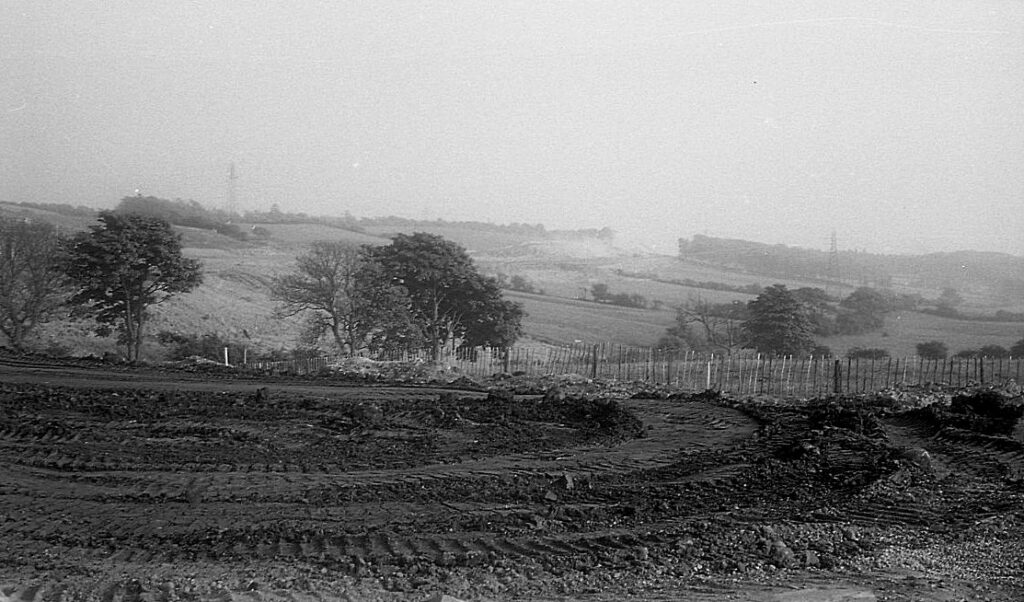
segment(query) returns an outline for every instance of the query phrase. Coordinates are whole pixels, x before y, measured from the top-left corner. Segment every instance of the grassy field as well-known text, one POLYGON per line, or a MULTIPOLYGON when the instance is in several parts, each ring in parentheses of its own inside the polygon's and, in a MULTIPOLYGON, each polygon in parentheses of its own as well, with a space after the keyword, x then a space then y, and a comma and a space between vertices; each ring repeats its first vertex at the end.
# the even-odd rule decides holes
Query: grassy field
POLYGON ((831 348, 834 354, 843 355, 850 347, 878 348, 887 349, 893 357, 903 357, 916 355, 916 344, 936 340, 946 343, 951 355, 963 349, 977 349, 984 345, 995 344, 1008 348, 1024 337, 1024 324, 956 320, 915 312, 903 311, 886 316, 884 330, 863 335, 824 338, 820 341, 831 348))
POLYGON ((590 302, 510 292, 508 298, 522 304, 528 315, 524 321, 524 329, 529 337, 548 343, 572 343, 577 341, 589 343, 611 342, 617 344, 641 346, 652 346, 674 321, 674 312, 666 310, 659 311, 624 308, 590 302))
MULTIPOLYGON (((788 288, 813 287, 824 287, 823 283, 807 280, 797 280, 744 272, 668 256, 633 256, 622 258, 608 264, 608 269, 615 269, 635 273, 650 273, 660 279, 671 280, 680 280, 689 279, 697 281, 711 281, 737 286, 756 284, 767 286, 778 283, 785 284, 788 288)), ((853 289, 849 287, 839 290, 834 290, 832 294, 843 294, 853 289)))
POLYGON ((389 243, 387 238, 334 227, 315 224, 259 224, 259 226, 271 232, 270 246, 287 250, 297 254, 314 241, 324 240, 333 241, 341 241, 356 245, 368 244, 375 245, 380 245, 389 243))
MULTIPOLYGON (((572 299, 590 297, 591 287, 597 283, 607 284, 612 293, 640 294, 650 302, 659 301, 667 306, 674 306, 695 300, 702 300, 718 303, 745 302, 755 298, 749 294, 706 289, 623 275, 615 272, 622 263, 613 258, 562 259, 534 257, 518 260, 495 261, 485 260, 479 262, 482 268, 489 273, 517 274, 525 277, 537 287, 550 295, 572 299)), ((734 283, 739 285, 755 283, 752 280, 734 283)))
MULTIPOLYGON (((541 341, 567 343, 575 341, 594 343, 609 341, 614 343, 641 346, 653 345, 674 323, 675 313, 669 309, 658 311, 623 308, 583 301, 510 293, 509 298, 521 303, 529 314, 524 323, 527 334, 541 341)), ((916 356, 916 344, 934 340, 944 341, 952 354, 964 349, 977 349, 984 345, 995 344, 1008 348, 1024 337, 1024 324, 1015 324, 947 319, 917 312, 901 312, 887 315, 884 330, 863 335, 820 338, 819 342, 828 346, 835 355, 843 355, 852 347, 884 348, 894 357, 916 356)))

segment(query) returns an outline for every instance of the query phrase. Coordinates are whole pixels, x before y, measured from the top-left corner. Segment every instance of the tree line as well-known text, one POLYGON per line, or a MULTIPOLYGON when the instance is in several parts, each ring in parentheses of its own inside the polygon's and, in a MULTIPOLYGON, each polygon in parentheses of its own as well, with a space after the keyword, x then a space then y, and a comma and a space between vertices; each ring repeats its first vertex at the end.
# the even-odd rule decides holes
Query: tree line
POLYGON ((99 224, 66 238, 52 224, 7 218, 0 220, 0 331, 15 350, 22 350, 37 327, 62 313, 66 317, 91 317, 96 325, 96 333, 101 336, 115 335, 129 358, 138 360, 150 307, 178 293, 192 290, 203 281, 199 261, 184 257, 181 252, 180 238, 166 221, 146 215, 105 211, 99 213, 99 224))
MULTIPOLYGON (((357 247, 339 242, 314 242, 297 260, 293 272, 274 278, 269 291, 279 316, 304 316, 304 340, 313 341, 328 335, 340 352, 428 349, 436 360, 444 347, 509 346, 521 335, 522 307, 503 298, 498 280, 481 275, 463 247, 430 233, 394 236, 390 245, 357 247)), ((159 212, 176 205, 158 204, 149 212, 100 211, 96 225, 67 237, 49 223, 0 217, 0 333, 12 349, 23 351, 40 325, 58 319, 92 319, 97 336, 114 336, 128 359, 138 360, 153 306, 199 286, 204 279, 200 262, 183 256, 180 236, 159 212)), ((177 345, 188 344, 183 334, 161 333, 160 340, 177 345)))
MULTIPOLYGON (((901 295, 866 287, 858 288, 843 299, 832 298, 823 289, 808 287, 790 290, 785 285, 776 284, 763 290, 759 296, 750 302, 714 303, 702 300, 692 301, 678 307, 675 323, 657 343, 658 348, 673 348, 716 353, 729 353, 744 348, 754 349, 761 353, 784 356, 832 355, 827 347, 817 344, 815 337, 864 334, 883 328, 886 314, 903 309, 915 309, 919 301, 915 296, 901 295)), ((1024 356, 1024 338, 1007 350, 998 344, 957 352, 956 357, 993 357, 1024 356)), ((940 341, 928 341, 916 345, 917 355, 927 359, 944 359, 950 354, 947 346, 940 341)), ((879 359, 890 356, 885 349, 855 347, 848 351, 847 358, 879 359)), ((943 297, 943 303, 956 303, 953 292, 945 291, 943 297)))
POLYGON ((728 352, 743 347, 751 347, 763 352, 785 355, 820 354, 825 350, 816 345, 814 336, 824 337, 840 334, 862 334, 883 328, 885 314, 901 307, 903 302, 899 296, 886 294, 868 287, 860 287, 843 299, 834 299, 820 288, 806 287, 790 290, 780 283, 766 288, 751 302, 712 303, 704 300, 691 301, 678 307, 675 325, 669 328, 658 345, 714 352, 728 352))
MULTIPOLYGON (((591 286, 590 292, 594 302, 626 307, 641 309, 646 309, 652 305, 645 296, 635 293, 618 293, 612 292, 607 284, 603 283, 596 283, 591 286)), ((660 308, 660 302, 656 302, 660 308)))
POLYGON ((865 286, 889 288, 898 281, 910 286, 940 290, 948 287, 957 286, 967 290, 987 289, 994 298, 1009 300, 1019 298, 1024 292, 1024 258, 1006 254, 965 251, 919 255, 890 255, 840 249, 834 257, 827 251, 698 235, 688 239, 679 239, 678 256, 686 260, 739 269, 749 273, 800 280, 817 279, 822 282, 835 282, 838 276, 843 283, 857 282, 865 286), (839 266, 839 275, 828 268, 830 264, 839 266))

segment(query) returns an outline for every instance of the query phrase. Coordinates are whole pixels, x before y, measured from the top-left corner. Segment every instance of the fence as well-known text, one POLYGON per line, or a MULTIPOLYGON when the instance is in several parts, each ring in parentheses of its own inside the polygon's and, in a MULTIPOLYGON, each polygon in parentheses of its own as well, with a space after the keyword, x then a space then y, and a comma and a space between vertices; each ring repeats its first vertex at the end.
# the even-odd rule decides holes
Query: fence
MULTIPOLYGON (((576 374, 586 378, 666 384, 690 391, 714 389, 733 394, 758 394, 813 397, 835 393, 864 393, 897 386, 936 384, 953 387, 989 384, 1000 385, 1010 381, 1020 382, 1023 358, 970 358, 928 359, 916 357, 871 359, 770 357, 758 355, 712 355, 671 350, 611 345, 578 345, 541 348, 479 348, 447 354, 441 362, 460 374, 476 378, 502 373, 533 376, 576 374)), ((254 370, 306 374, 321 371, 346 360, 337 356, 278 362, 251 362, 244 367, 254 370)), ((426 361, 428 355, 403 352, 374 356, 373 360, 401 362, 426 361)))

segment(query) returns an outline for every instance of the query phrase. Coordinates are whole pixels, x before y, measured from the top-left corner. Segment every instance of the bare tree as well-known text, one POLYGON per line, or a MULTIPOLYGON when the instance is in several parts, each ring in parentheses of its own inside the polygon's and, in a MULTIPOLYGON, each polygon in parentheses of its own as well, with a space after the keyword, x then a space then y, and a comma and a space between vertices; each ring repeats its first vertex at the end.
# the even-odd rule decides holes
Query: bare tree
POLYGON ((32 331, 40 324, 48 320, 64 302, 68 291, 60 262, 61 239, 55 227, 47 223, 36 223, 18 219, 0 218, 0 331, 13 349, 22 350, 32 331))
POLYGON ((312 244, 306 253, 298 257, 294 273, 274 278, 271 287, 271 296, 278 302, 277 315, 284 317, 306 314, 306 338, 317 339, 328 331, 340 351, 352 353, 364 347, 377 348, 395 344, 398 340, 416 338, 408 314, 404 291, 379 273, 378 266, 367 260, 365 250, 340 241, 317 241, 312 244))
POLYGON ((355 348, 354 299, 356 288, 356 276, 361 264, 359 248, 341 242, 317 241, 311 244, 309 251, 297 258, 297 272, 274 278, 271 285, 271 297, 279 302, 276 314, 285 317, 306 313, 309 326, 318 334, 329 329, 339 349, 351 351, 355 348))
POLYGON ((746 316, 745 308, 742 304, 732 303, 714 304, 699 298, 677 307, 676 325, 669 330, 669 334, 686 341, 695 349, 730 352, 740 347, 743 340, 740 324, 746 316), (696 334, 692 329, 697 329, 696 334))

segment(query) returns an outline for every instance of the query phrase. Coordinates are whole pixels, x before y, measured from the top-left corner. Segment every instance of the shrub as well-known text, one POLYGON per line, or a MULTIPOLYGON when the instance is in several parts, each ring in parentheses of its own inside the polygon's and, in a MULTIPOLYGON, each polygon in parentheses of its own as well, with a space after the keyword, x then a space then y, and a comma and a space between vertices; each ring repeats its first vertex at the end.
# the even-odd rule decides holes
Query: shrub
POLYGON ((258 239, 265 240, 271 238, 271 232, 267 229, 263 227, 259 226, 252 226, 250 233, 252 236, 258 239))
POLYGON ((832 357, 832 351, 827 345, 819 344, 815 344, 812 348, 808 354, 815 357, 832 357))
POLYGON ((921 343, 916 345, 917 354, 921 357, 927 359, 945 359, 948 355, 948 349, 945 343, 935 340, 921 343))
POLYGON ((224 223, 222 224, 218 224, 214 226, 214 230, 218 233, 234 239, 244 241, 248 239, 248 234, 237 225, 232 223, 224 223))
POLYGON ((208 333, 201 335, 190 334, 186 335, 165 330, 157 334, 157 340, 163 345, 169 348, 168 359, 175 361, 197 356, 216 361, 222 361, 225 346, 227 346, 230 360, 237 363, 242 360, 244 353, 244 347, 236 343, 232 343, 215 333, 208 333))
POLYGON ((847 358, 856 359, 882 359, 890 357, 889 351, 879 348, 870 348, 852 347, 847 351, 846 356, 847 358))
POLYGON ((1000 345, 992 344, 983 346, 979 351, 979 355, 983 357, 1004 358, 1009 356, 1009 351, 1000 345))
POLYGON ((953 397, 948 411, 954 425, 988 434, 994 433, 1008 435, 1013 432, 1017 423, 1024 414, 1024 407, 1004 398, 1000 393, 993 391, 982 391, 974 393, 963 394, 953 397))
POLYGON ((1024 338, 1016 342, 1010 347, 1009 352, 1012 356, 1017 357, 1024 356, 1024 338))
POLYGON ((1010 356, 1011 352, 1005 348, 999 345, 992 344, 986 345, 977 350, 969 349, 960 350, 953 356, 957 358, 972 358, 976 357, 1003 358, 1010 356))

